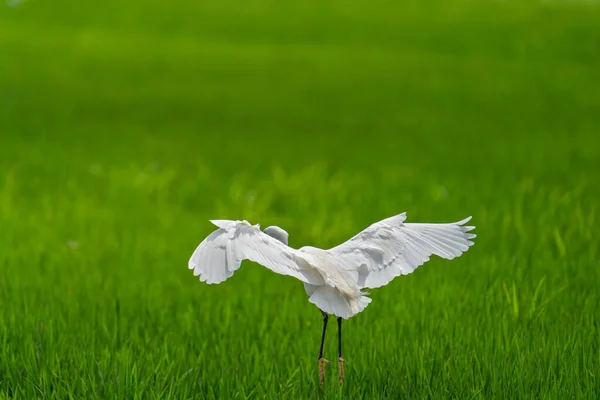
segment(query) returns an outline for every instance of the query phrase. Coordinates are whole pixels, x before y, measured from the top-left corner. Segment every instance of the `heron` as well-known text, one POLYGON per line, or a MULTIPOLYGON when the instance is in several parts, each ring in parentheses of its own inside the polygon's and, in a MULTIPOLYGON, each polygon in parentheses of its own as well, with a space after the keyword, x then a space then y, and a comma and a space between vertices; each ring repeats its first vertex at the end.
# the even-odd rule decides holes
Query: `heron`
POLYGON ((319 380, 321 386, 325 379, 325 365, 330 363, 323 355, 325 336, 329 315, 337 316, 338 334, 338 362, 339 382, 343 384, 345 360, 342 356, 342 322, 363 311, 371 302, 367 290, 381 287, 388 284, 396 277, 409 274, 429 260, 432 254, 448 260, 463 255, 474 243, 475 234, 469 232, 476 227, 465 225, 472 217, 451 223, 406 223, 405 212, 372 224, 345 242, 327 250, 309 246, 296 249, 288 245, 288 232, 277 226, 270 226, 261 231, 259 224, 253 225, 245 220, 210 220, 218 229, 209 234, 197 247, 190 258, 188 266, 201 281, 210 284, 218 284, 231 277, 244 260, 255 262, 278 274, 291 276, 303 282, 309 301, 320 310, 323 320, 318 356, 319 380))

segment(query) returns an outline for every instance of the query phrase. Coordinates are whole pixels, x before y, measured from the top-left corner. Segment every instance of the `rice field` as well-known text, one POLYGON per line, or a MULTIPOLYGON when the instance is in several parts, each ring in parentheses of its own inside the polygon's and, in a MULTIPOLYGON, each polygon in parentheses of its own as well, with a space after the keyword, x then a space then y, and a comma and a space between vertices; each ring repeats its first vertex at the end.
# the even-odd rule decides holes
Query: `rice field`
MULTIPOLYGON (((0 399, 256 399, 385 399, 596 399, 600 397, 599 289, 600 75, 600 10, 595 2, 386 2, 332 1, 278 2, 267 0, 208 2, 114 1, 74 2, 11 1, 0 4, 0 399), (410 222, 453 222, 472 215, 478 238, 466 255, 451 261, 437 259, 371 293, 370 307, 344 323, 345 384, 338 385, 336 363, 326 367, 326 383, 319 387, 317 362, 322 320, 298 281, 249 262, 220 286, 200 283, 186 267, 194 248, 214 229, 208 219, 245 219, 260 226, 280 225, 290 233, 290 246, 334 247, 377 220, 406 211, 410 222)), ((336 361, 336 326, 330 318, 324 357, 336 361)))

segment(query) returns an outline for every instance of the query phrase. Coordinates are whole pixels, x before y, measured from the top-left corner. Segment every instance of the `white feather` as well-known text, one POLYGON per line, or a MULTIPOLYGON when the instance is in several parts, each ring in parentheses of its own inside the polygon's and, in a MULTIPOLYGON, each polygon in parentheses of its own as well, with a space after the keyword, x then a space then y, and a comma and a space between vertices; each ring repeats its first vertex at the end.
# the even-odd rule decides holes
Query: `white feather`
POLYGON ((465 225, 471 218, 457 222, 444 224, 404 223, 407 214, 403 213, 375 223, 340 245, 328 250, 307 246, 297 250, 287 246, 287 233, 277 227, 266 228, 272 237, 261 231, 259 225, 251 225, 246 221, 215 220, 211 222, 219 228, 208 236, 197 248, 187 264, 201 280, 207 283, 219 283, 232 276, 244 260, 249 260, 260 264, 279 274, 293 276, 303 282, 310 302, 326 312, 346 319, 362 311, 371 301, 361 289, 385 286, 396 277, 408 274, 430 259, 431 254, 450 260, 461 255, 473 244, 472 240, 476 235, 469 233, 475 227, 465 225))
POLYGON ((358 284, 360 288, 377 288, 385 285, 398 276, 408 274, 429 260, 431 255, 436 255, 443 258, 452 259, 461 255, 474 243, 470 240, 477 236, 468 232, 475 227, 463 225, 470 221, 470 217, 459 222, 442 224, 404 223, 407 214, 403 213, 376 223, 370 226, 343 244, 328 250, 336 258, 344 260, 343 267, 347 269, 359 271, 359 280, 358 284))
POLYGON ((188 267, 194 271, 194 275, 199 276, 200 280, 210 284, 219 283, 232 276, 235 271, 239 268, 243 260, 249 260, 260 264, 279 274, 292 276, 306 283, 320 284, 324 282, 318 272, 299 256, 298 251, 263 233, 258 226, 252 226, 246 221, 220 221, 210 221, 220 228, 208 236, 197 248, 189 260, 188 267))

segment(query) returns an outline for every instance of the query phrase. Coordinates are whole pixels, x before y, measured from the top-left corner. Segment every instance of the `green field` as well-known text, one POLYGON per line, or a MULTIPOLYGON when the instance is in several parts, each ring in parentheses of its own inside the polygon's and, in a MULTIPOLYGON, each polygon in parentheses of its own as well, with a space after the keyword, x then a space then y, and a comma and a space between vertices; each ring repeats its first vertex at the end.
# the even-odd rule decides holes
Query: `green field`
MULTIPOLYGON (((600 214, 600 4, 581 1, 476 1, 384 2, 332 1, 164 2, 153 0, 86 2, 12 1, 0 3, 0 398, 119 399, 345 398, 468 399, 600 399, 600 214), (345 384, 339 387, 335 363, 327 367, 327 382, 319 389, 317 365, 322 315, 308 300, 300 282, 249 262, 221 286, 201 284, 186 267, 192 251, 213 228, 208 219, 246 219, 265 227, 275 223, 289 231, 291 246, 333 247, 379 219, 406 211, 410 222, 451 222, 472 215, 478 238, 468 253, 450 262, 436 258, 412 273, 371 292, 372 305, 344 324, 345 384)), ((336 326, 330 321, 324 357, 336 359, 336 326)))

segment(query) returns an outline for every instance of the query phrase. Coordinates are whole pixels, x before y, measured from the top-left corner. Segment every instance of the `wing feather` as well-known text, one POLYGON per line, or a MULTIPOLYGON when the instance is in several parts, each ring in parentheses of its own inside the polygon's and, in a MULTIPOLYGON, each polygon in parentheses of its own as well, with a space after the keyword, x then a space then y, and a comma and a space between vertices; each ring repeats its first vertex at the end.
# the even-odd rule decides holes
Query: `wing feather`
POLYGON ((323 280, 320 274, 300 255, 298 251, 271 237, 260 230, 259 225, 252 225, 245 221, 237 221, 217 220, 211 222, 220 228, 213 232, 201 242, 192 255, 187 266, 192 270, 195 276, 199 276, 201 281, 211 284, 221 282, 229 278, 240 266, 243 260, 249 260, 262 265, 279 274, 292 276, 306 283, 313 284, 322 284, 323 280))
POLYGON ((342 244, 327 251, 340 259, 344 268, 359 270, 358 285, 362 288, 375 288, 385 285, 398 276, 409 274, 421 265, 430 260, 430 256, 435 255, 447 259, 452 259, 461 255, 473 245, 472 239, 477 235, 469 233, 475 226, 464 226, 472 217, 457 222, 437 224, 431 223, 405 223, 406 213, 402 213, 373 224, 342 244))

